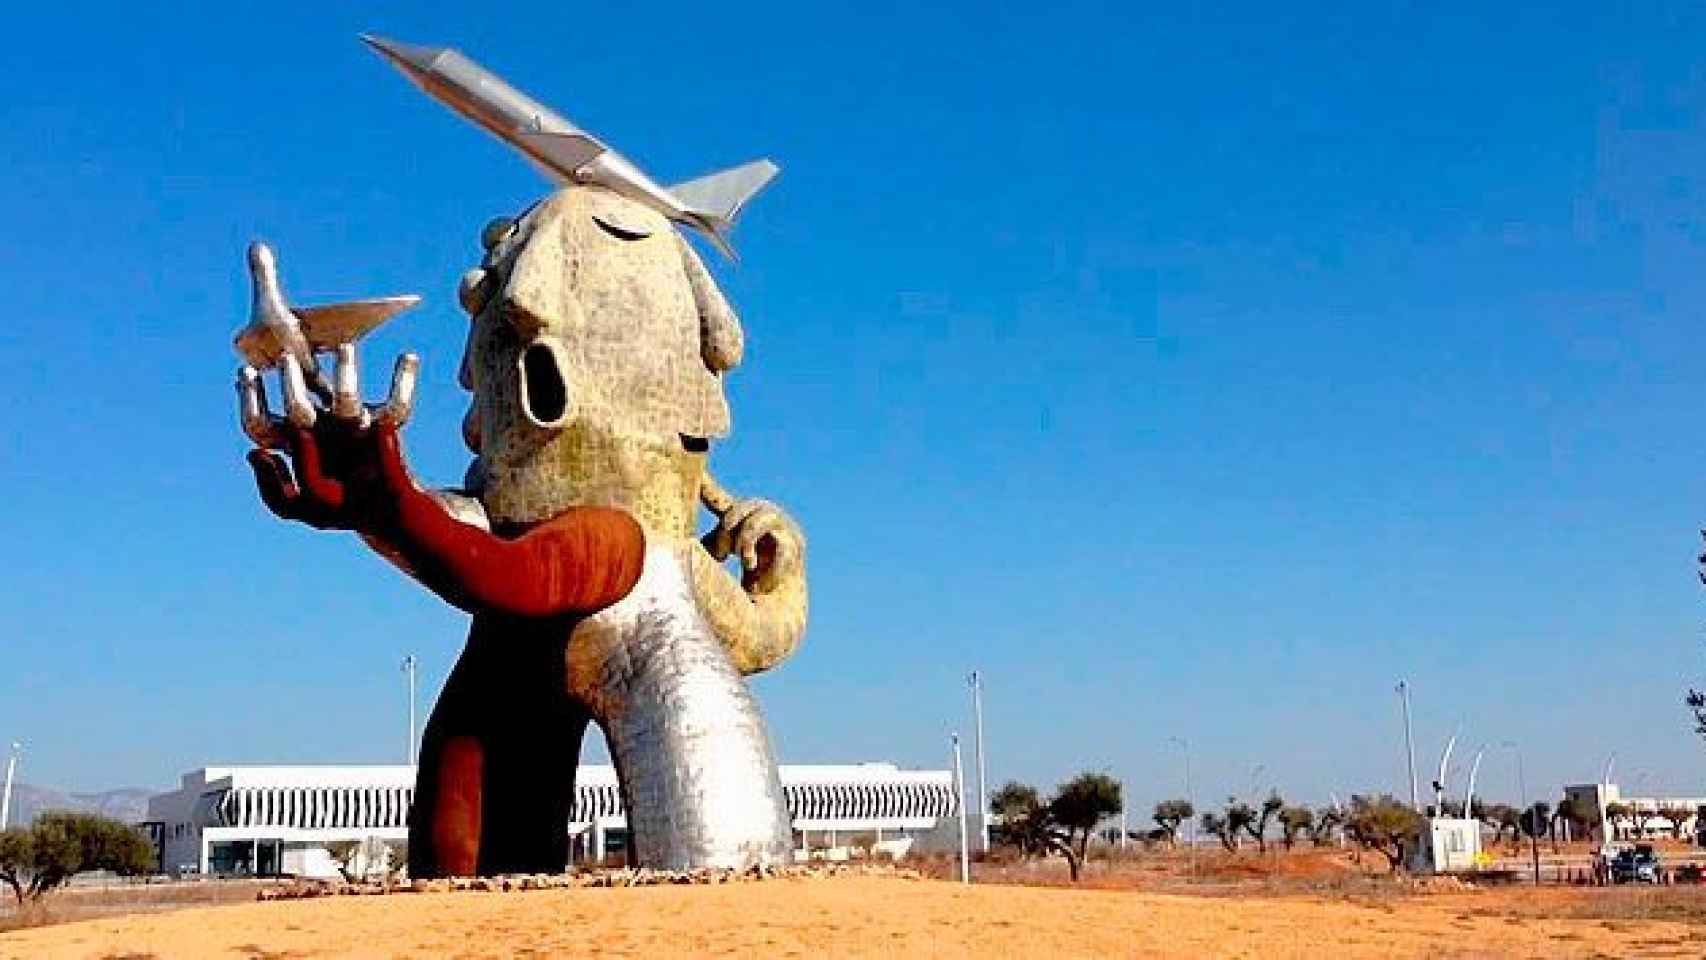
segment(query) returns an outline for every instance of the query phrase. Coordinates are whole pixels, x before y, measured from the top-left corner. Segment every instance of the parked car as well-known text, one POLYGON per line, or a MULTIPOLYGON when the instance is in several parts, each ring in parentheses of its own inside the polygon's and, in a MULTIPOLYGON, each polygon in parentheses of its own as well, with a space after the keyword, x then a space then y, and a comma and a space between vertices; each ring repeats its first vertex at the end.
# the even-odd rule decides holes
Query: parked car
POLYGON ((1610 876, 1614 883, 1651 883, 1655 884, 1659 882, 1659 860, 1653 847, 1648 844, 1639 844, 1632 848, 1627 848, 1617 853, 1610 862, 1610 876))

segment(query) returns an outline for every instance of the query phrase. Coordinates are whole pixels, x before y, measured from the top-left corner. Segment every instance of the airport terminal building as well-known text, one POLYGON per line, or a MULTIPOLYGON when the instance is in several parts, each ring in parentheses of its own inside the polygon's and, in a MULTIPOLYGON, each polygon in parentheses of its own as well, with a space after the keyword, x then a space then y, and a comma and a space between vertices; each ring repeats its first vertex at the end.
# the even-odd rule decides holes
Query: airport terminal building
MULTIPOLYGON (((358 842, 356 870, 379 869, 388 846, 406 842, 416 771, 409 765, 359 766, 210 766, 183 774, 179 789, 150 797, 146 825, 158 841, 161 871, 176 874, 264 876, 335 876, 339 870, 331 851, 336 844, 358 842)), ((888 762, 847 765, 783 765, 778 769, 801 855, 846 856, 848 843, 861 842, 900 856, 911 850, 951 848, 957 843, 959 805, 950 770, 903 770, 888 762)), ((571 860, 586 864, 621 859, 627 850, 627 822, 613 766, 582 765, 578 771, 570 824, 571 860)))

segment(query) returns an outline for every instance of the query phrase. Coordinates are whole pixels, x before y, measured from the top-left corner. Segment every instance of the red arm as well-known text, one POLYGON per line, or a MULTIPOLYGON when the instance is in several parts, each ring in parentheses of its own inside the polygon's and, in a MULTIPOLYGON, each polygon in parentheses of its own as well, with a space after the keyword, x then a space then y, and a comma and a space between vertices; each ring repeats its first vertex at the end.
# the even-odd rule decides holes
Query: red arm
POLYGON ((291 450, 302 489, 292 483, 283 459, 260 449, 250 453, 263 499, 278 515, 324 528, 358 530, 390 545, 423 583, 450 603, 470 612, 492 612, 529 617, 595 612, 627 595, 639 577, 644 553, 644 536, 636 520, 620 509, 596 507, 572 508, 510 540, 455 519, 440 502, 416 485, 404 461, 395 426, 378 423, 348 445, 327 442, 337 479, 326 474, 319 431, 292 430, 291 450))

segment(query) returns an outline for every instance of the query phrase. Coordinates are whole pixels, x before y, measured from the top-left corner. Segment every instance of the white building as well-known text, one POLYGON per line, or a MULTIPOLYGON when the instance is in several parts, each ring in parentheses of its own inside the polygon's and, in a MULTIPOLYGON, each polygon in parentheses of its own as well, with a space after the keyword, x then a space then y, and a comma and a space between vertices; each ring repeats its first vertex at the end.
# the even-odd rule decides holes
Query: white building
POLYGON ((1572 784, 1564 787, 1565 796, 1595 812, 1603 808, 1620 807, 1622 812, 1614 810, 1609 818, 1613 840, 1647 839, 1659 836, 1673 836, 1679 839, 1694 836, 1700 825, 1698 812, 1706 803, 1706 797, 1622 797, 1618 784, 1572 784))
MULTIPOLYGON (((161 870, 175 874, 332 876, 339 871, 327 846, 343 841, 362 843, 354 869, 360 872, 382 868, 387 845, 406 842, 415 778, 413 766, 211 766, 184 774, 179 789, 149 798, 147 825, 159 838, 161 870)), ((958 810, 951 771, 902 770, 886 762, 851 765, 780 766, 781 780, 801 853, 844 857, 847 843, 866 840, 896 856, 920 847, 951 848, 958 842, 958 810)), ((628 827, 613 766, 581 766, 578 770, 569 829, 572 860, 598 862, 625 851, 628 827)))

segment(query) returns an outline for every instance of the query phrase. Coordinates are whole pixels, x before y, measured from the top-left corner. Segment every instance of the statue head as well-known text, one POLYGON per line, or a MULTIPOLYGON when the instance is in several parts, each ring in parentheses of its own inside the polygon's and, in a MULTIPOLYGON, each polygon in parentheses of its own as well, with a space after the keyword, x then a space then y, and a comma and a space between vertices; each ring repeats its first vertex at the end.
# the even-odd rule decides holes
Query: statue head
POLYGON ((482 231, 483 262, 463 277, 459 295, 473 322, 458 379, 475 396, 463 432, 478 461, 474 485, 495 522, 526 522, 544 519, 572 505, 614 505, 632 509, 649 528, 691 531, 708 440, 730 429, 721 375, 740 361, 744 337, 738 320, 695 252, 665 216, 598 186, 571 186, 534 205, 517 218, 495 220, 482 231))

